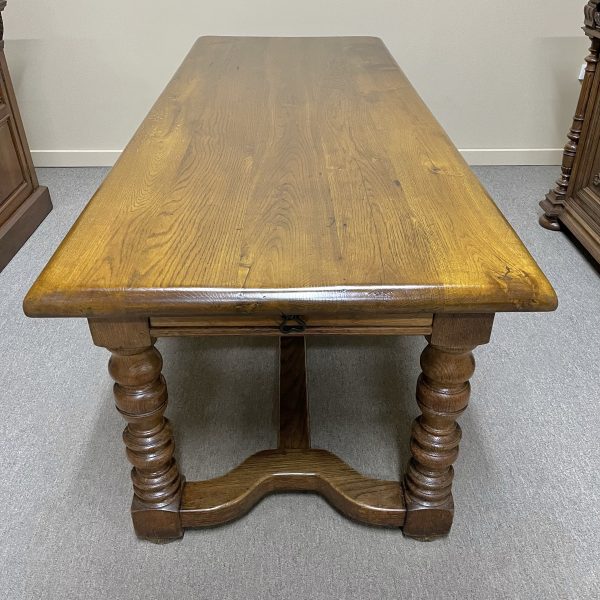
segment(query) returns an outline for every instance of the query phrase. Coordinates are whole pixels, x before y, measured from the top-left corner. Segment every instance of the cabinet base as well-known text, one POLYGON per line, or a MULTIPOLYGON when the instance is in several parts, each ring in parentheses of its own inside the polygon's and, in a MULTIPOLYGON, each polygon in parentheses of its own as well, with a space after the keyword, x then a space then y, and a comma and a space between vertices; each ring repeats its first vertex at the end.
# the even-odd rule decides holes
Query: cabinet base
POLYGON ((546 229, 553 231, 559 231, 561 228, 559 221, 556 217, 551 217, 543 213, 539 218, 539 224, 546 229))
POLYGON ((567 203, 566 209, 559 217, 561 222, 589 253, 594 260, 600 265, 600 224, 596 222, 590 217, 568 204, 567 203))
POLYGON ((52 209, 52 205, 49 192, 47 187, 41 186, 34 190, 27 200, 0 226, 0 272, 4 269, 49 213, 52 209))

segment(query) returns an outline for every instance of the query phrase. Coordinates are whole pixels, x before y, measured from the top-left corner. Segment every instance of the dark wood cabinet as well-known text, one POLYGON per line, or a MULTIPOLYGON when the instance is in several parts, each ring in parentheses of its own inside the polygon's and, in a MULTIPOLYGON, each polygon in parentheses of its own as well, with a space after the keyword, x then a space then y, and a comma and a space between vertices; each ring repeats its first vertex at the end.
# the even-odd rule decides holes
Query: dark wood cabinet
POLYGON ((561 175, 555 186, 540 203, 545 212, 540 218, 540 224, 548 229, 557 230, 565 227, 579 240, 596 261, 600 262, 600 69, 598 65, 600 53, 600 1, 589 1, 585 7, 584 30, 591 41, 590 53, 586 58, 586 70, 576 111, 565 148, 561 175))
POLYGON ((53 207, 46 187, 39 186, 21 120, 4 53, 2 11, 6 4, 5 0, 0 0, 0 271, 4 268, 53 207))

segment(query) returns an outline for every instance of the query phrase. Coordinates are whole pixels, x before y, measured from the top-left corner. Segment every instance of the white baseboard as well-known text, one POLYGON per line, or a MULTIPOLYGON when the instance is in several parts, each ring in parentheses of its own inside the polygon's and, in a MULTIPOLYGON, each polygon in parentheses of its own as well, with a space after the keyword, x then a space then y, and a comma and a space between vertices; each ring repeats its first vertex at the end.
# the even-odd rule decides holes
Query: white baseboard
MULTIPOLYGON (((561 165, 563 149, 463 149, 459 150, 470 165, 561 165)), ((31 150, 34 165, 38 167, 85 167, 112 166, 120 155, 121 150, 31 150)))
POLYGON ((555 149, 549 148, 547 149, 460 149, 461 153, 469 165, 475 166, 480 165, 493 165, 497 166, 504 165, 560 165, 562 161, 563 149, 555 149))
POLYGON ((100 167, 113 166, 117 159, 121 155, 121 150, 31 150, 33 162, 36 167, 100 167))

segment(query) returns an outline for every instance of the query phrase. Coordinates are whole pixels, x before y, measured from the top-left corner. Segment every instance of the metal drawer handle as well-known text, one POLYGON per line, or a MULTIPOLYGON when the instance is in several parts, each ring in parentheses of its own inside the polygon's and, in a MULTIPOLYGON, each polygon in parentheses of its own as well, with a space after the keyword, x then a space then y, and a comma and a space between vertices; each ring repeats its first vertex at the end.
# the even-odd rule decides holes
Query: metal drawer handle
POLYGON ((306 324, 302 317, 298 315, 282 315, 283 319, 279 327, 282 334, 296 333, 300 333, 304 332, 306 328, 306 324))
POLYGON ((600 173, 599 173, 595 175, 592 182, 594 186, 599 186, 600 184, 600 173))

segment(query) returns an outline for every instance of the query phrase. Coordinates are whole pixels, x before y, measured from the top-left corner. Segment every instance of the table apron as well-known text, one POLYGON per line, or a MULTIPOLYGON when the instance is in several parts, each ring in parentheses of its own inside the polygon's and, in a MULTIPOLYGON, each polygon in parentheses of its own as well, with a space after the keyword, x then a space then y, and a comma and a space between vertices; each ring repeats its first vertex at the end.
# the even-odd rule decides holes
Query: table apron
MULTIPOLYGON (((315 316, 302 318, 303 330, 286 332, 285 335, 429 335, 432 330, 433 314, 421 315, 391 315, 370 317, 351 315, 328 317, 315 316)), ((245 335, 274 336, 282 335, 281 324, 286 321, 285 315, 248 318, 243 316, 219 317, 196 317, 190 318, 162 317, 150 319, 150 333, 152 337, 245 335)))

